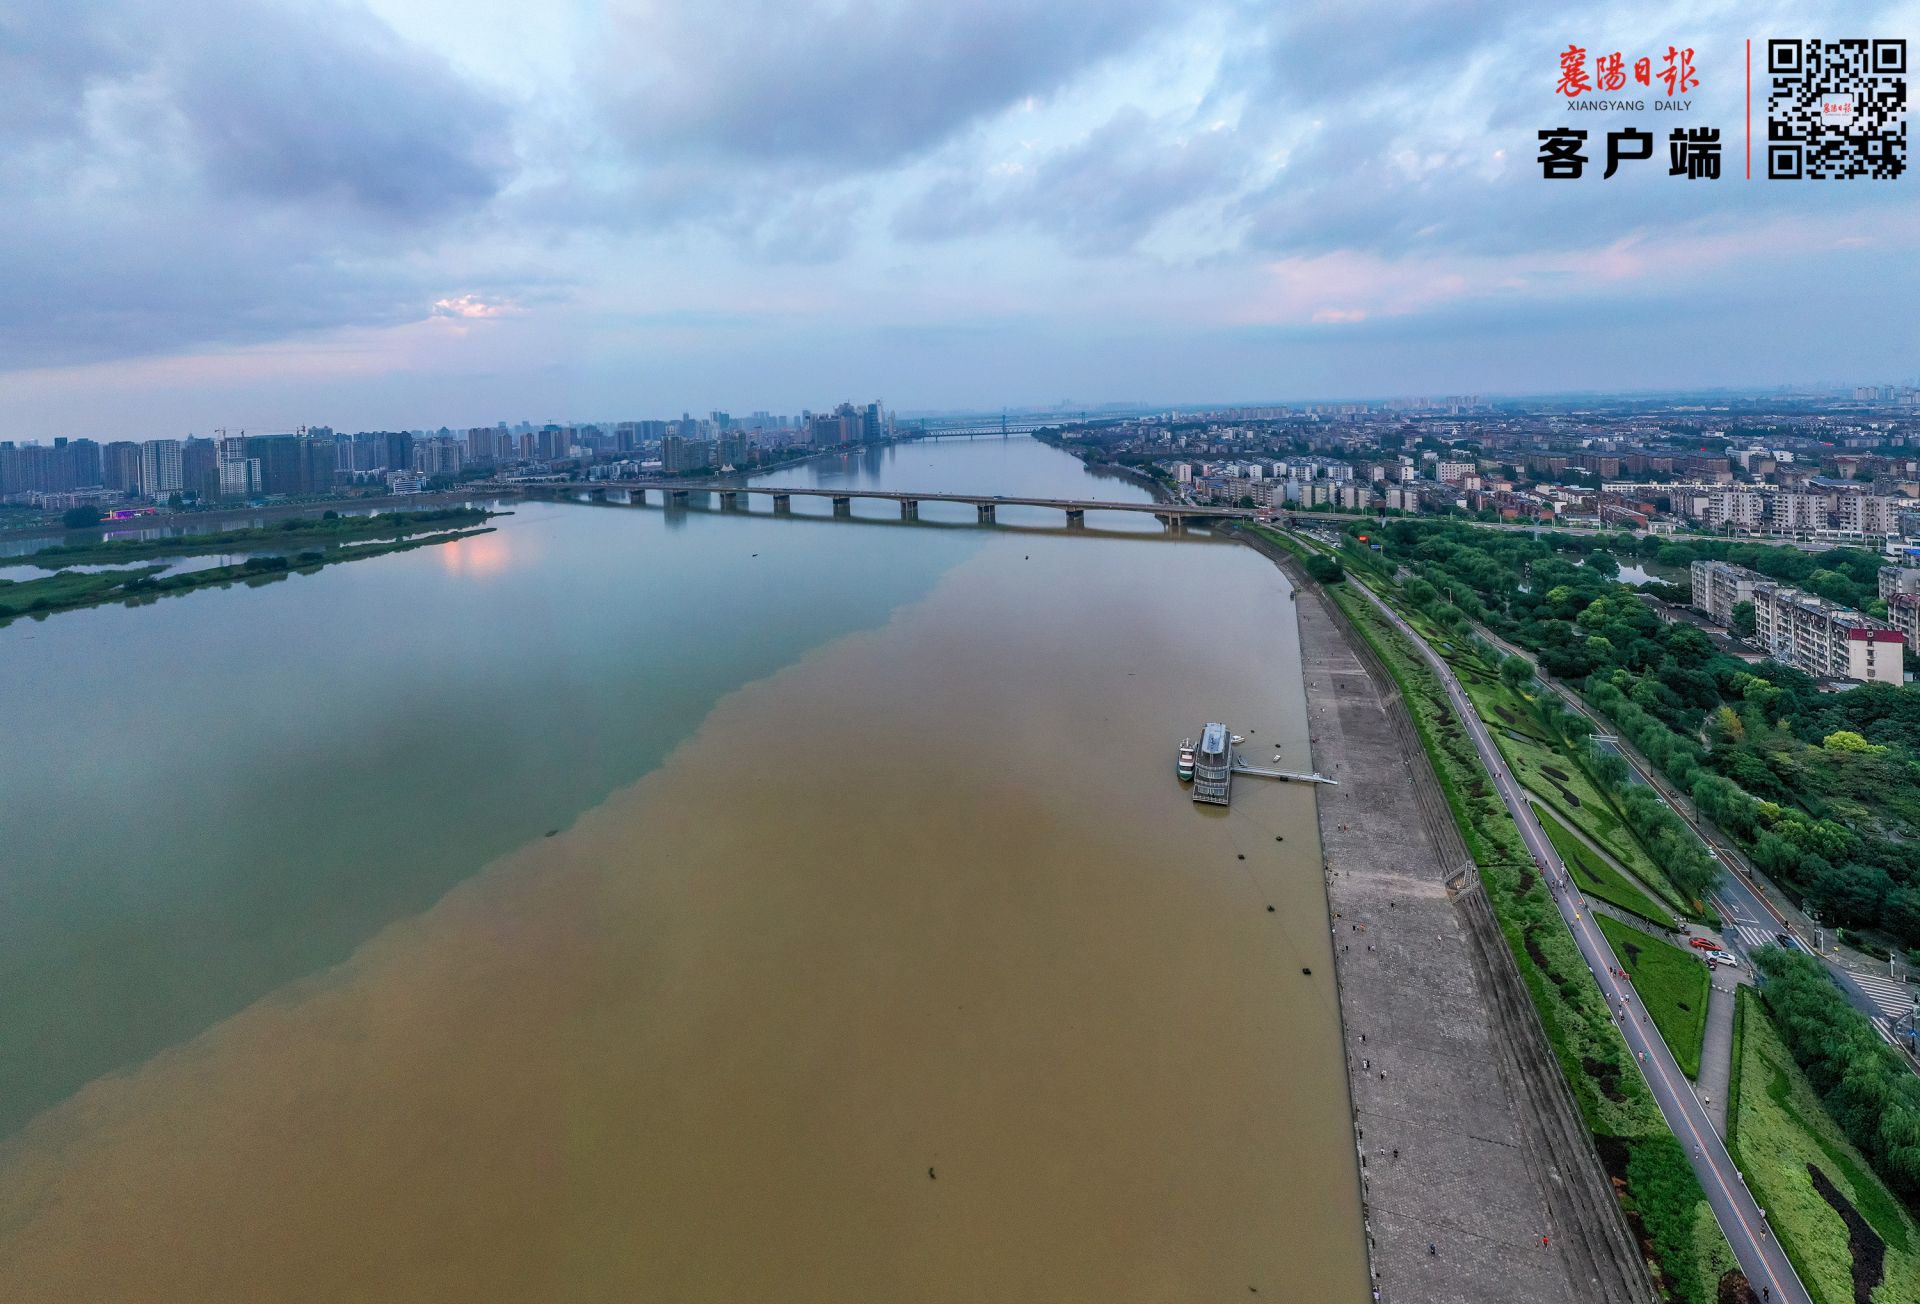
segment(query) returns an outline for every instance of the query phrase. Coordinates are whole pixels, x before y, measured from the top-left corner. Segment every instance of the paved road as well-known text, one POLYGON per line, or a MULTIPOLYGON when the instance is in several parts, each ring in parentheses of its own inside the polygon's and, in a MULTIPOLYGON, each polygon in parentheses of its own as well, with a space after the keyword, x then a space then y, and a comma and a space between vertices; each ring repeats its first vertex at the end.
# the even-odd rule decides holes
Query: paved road
MULTIPOLYGON (((1276 506, 1274 511, 1293 517, 1297 528, 1306 529, 1321 523, 1341 524, 1359 522, 1385 525, 1388 520, 1439 522, 1493 531, 1536 533, 1540 532, 1616 536, 1625 532, 1639 539, 1649 532, 1642 530, 1629 530, 1617 525, 1591 525, 1569 522, 1491 522, 1452 516, 1384 518, 1377 513, 1325 512, 1290 506, 1276 506)), ((1818 539, 1789 535, 1744 533, 1733 537, 1743 543, 1793 547, 1803 551, 1820 552, 1842 547, 1877 549, 1879 543, 1858 539, 1818 539)), ((1677 544, 1726 539, 1725 535, 1676 532, 1657 536, 1677 544)))
POLYGON ((1550 872, 1556 903, 1610 1006, 1629 1010, 1620 1027, 1670 1128, 1691 1155, 1693 1167, 1740 1266, 1756 1290, 1768 1289, 1774 1301, 1811 1304, 1811 1298, 1775 1239, 1763 1230, 1766 1224, 1702 1104, 1652 1024, 1634 1016, 1639 1008, 1630 983, 1613 977, 1612 970, 1618 963, 1548 838, 1535 819, 1529 802, 1448 664, 1373 591, 1356 581, 1355 585, 1432 665, 1531 852, 1550 872))
MULTIPOLYGON (((1640 780, 1658 794, 1698 839, 1716 855, 1724 872, 1708 898, 1724 922, 1723 939, 1750 969, 1749 953, 1760 946, 1776 944, 1783 933, 1801 949, 1819 954, 1837 985, 1890 1043, 1894 1041, 1889 1027, 1909 1012, 1920 992, 1890 975, 1882 976, 1864 957, 1852 964, 1815 950, 1816 933, 1804 919, 1776 904, 1761 885, 1765 877, 1737 847, 1709 835, 1689 800, 1629 749, 1623 740, 1616 740, 1616 751, 1640 780)), ((1539 681, 1594 724, 1596 731, 1606 735, 1613 726, 1564 685, 1540 674, 1539 681)), ((1475 632, 1506 654, 1522 656, 1539 671, 1536 658, 1478 624, 1475 632)), ((1907 1066, 1920 1074, 1920 1065, 1909 1057, 1907 1066)))

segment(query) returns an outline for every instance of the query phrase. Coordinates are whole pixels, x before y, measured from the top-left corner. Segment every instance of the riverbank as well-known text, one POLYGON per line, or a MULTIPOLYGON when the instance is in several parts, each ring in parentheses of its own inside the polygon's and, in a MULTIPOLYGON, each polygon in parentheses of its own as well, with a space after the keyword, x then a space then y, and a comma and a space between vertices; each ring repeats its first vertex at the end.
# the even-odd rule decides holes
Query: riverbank
MULTIPOLYGON (((55 573, 41 579, 20 581, 0 579, 0 627, 23 616, 35 618, 117 602, 136 605, 197 590, 240 583, 255 585, 281 580, 292 574, 311 574, 336 563, 357 561, 492 533, 491 528, 426 532, 402 524, 379 531, 268 530, 242 531, 203 542, 195 536, 75 546, 52 559, 36 553, 30 562, 55 573), (56 568, 228 551, 257 551, 243 562, 166 575, 164 564, 96 572, 56 568), (416 535, 385 542, 346 542, 397 533, 416 535), (273 549, 298 550, 290 555, 273 549)), ((457 521, 485 520, 494 512, 452 513, 457 521)))
POLYGON ((243 522, 269 523, 297 517, 321 518, 328 510, 351 516, 365 513, 427 510, 491 499, 494 495, 467 489, 434 494, 384 495, 339 498, 313 502, 272 504, 255 507, 236 507, 202 511, 164 511, 119 521, 107 521, 79 532, 41 525, 0 530, 0 542, 45 540, 51 543, 67 543, 77 536, 116 535, 158 530, 178 531, 185 535, 209 532, 217 527, 243 522))
POLYGON ((1493 1301, 1647 1300, 1646 1277, 1565 1085, 1473 877, 1471 864, 1401 697, 1335 608, 1283 550, 1247 539, 1295 581, 1303 661, 1312 713, 1314 765, 1342 786, 1317 792, 1357 1138, 1365 1167, 1370 1243, 1383 1298, 1394 1303, 1452 1298, 1493 1301))
POLYGON ((370 516, 343 515, 333 511, 305 524, 293 518, 272 529, 265 527, 144 539, 110 539, 65 543, 40 550, 24 558, 29 564, 44 569, 97 564, 110 565, 149 558, 257 551, 281 553, 288 549, 318 545, 324 547, 363 540, 384 539, 449 530, 478 524, 499 513, 479 508, 461 507, 432 510, 399 512, 370 516))
POLYGON ((1123 479, 1147 490, 1157 502, 1174 502, 1176 498, 1163 481, 1141 470, 1119 463, 1094 459, 1091 449, 1083 445, 1070 444, 1056 435, 1051 437, 1037 431, 1032 437, 1038 441, 1076 458, 1090 474, 1100 477, 1123 479))

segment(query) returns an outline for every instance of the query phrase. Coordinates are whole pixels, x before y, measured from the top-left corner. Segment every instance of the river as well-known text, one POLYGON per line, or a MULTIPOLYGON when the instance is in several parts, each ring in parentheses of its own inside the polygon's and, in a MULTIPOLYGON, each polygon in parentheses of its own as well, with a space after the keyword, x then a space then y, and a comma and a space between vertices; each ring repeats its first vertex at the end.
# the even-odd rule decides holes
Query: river
MULTIPOLYGON (((1172 775, 1173 744, 1212 717, 1230 720, 1256 759, 1309 769, 1295 629, 1284 579, 1253 552, 1116 513, 1081 533, 1042 509, 1002 508, 1002 529, 976 529, 968 506, 924 504, 918 526, 881 501, 841 521, 798 499, 794 517, 558 503, 518 505, 493 534, 268 583, 16 623, 0 632, 10 695, 0 980, 0 1276, 21 1299, 716 1300, 1366 1298, 1356 1179, 1311 790, 1242 779, 1231 812, 1195 808, 1172 775)), ((794 483, 1145 500, 1033 440, 909 444, 782 471, 794 483)))

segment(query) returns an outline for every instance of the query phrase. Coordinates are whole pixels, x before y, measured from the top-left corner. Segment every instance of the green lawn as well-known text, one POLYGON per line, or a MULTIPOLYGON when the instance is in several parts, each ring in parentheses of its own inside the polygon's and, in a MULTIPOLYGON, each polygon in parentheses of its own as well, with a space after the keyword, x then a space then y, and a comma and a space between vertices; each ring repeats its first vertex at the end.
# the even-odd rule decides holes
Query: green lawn
POLYGON ((1497 740, 1521 784, 1540 799, 1566 823, 1582 831, 1673 907, 1682 910, 1678 895, 1635 836, 1584 771, 1567 753, 1527 739, 1518 740, 1497 732, 1497 740))
POLYGON ((94 603, 120 590, 131 580, 152 578, 164 568, 159 565, 121 571, 99 572, 60 571, 45 577, 20 581, 0 579, 0 623, 15 615, 55 611, 94 603))
POLYGON ((1642 1003, 1688 1078, 1698 1077, 1711 979, 1710 970, 1691 951, 1649 936, 1613 918, 1598 914, 1593 915, 1632 980, 1636 998, 1642 1003))
POLYGON ((1583 832, 1660 895, 1679 907, 1677 895, 1634 835, 1568 749, 1543 728, 1530 701, 1507 686, 1480 658, 1462 649, 1448 658, 1466 693, 1489 728, 1519 781, 1569 824, 1583 832))
POLYGON ((1663 927, 1672 927, 1675 922, 1672 913, 1646 894, 1545 810, 1536 806, 1535 814, 1556 850, 1568 866, 1576 882, 1584 892, 1663 927))
POLYGON ((407 539, 303 550, 291 556, 255 556, 244 562, 169 575, 160 574, 166 567, 158 565, 99 572, 82 572, 70 569, 54 570, 44 578, 21 581, 0 580, 0 627, 19 617, 44 618, 53 613, 115 602, 139 605, 203 589, 243 583, 251 587, 283 580, 293 573, 305 574, 329 564, 361 560, 492 532, 490 528, 421 535, 407 539))
POLYGON ((1818 1169, 1885 1246, 1880 1279, 1869 1297, 1878 1304, 1907 1304, 1920 1298, 1920 1227, 1874 1175, 1823 1108, 1753 993, 1739 990, 1728 1144, 1733 1156, 1805 1284, 1819 1304, 1851 1304, 1856 1298, 1849 1226, 1816 1187, 1810 1167, 1818 1169))

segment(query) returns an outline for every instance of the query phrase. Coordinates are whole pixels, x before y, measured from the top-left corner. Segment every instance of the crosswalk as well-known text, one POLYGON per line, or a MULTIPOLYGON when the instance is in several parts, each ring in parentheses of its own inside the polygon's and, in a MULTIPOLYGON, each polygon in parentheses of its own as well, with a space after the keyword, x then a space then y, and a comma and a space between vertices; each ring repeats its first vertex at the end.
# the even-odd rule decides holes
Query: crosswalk
POLYGON ((1915 997, 1920 990, 1904 981, 1878 975, 1851 973, 1850 977, 1860 987, 1877 1010, 1890 1020, 1903 1017, 1912 1011, 1915 997))
POLYGON ((1758 925, 1735 924, 1732 929, 1741 942, 1747 947, 1751 948, 1776 944, 1776 940, 1772 932, 1758 925))

